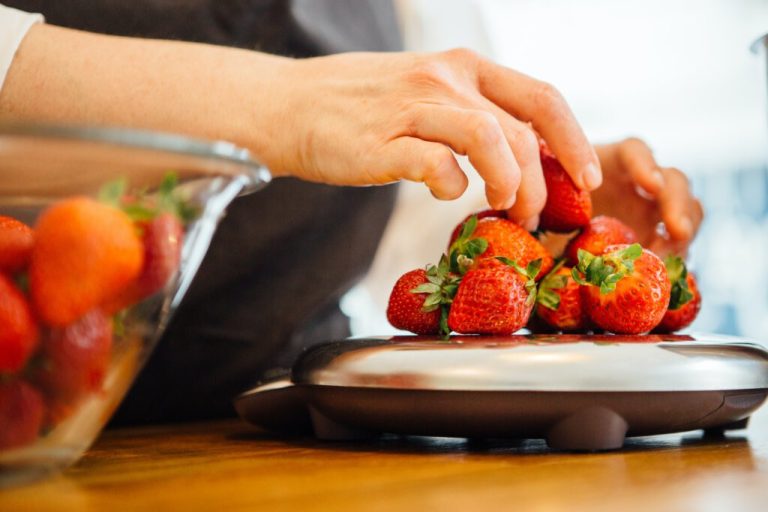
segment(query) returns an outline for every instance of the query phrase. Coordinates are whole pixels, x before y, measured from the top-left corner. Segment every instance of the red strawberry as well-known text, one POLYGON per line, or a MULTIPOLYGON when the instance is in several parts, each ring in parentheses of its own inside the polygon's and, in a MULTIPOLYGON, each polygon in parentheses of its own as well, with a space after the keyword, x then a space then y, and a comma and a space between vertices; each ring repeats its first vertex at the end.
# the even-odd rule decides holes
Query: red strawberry
POLYGON ((17 372, 23 368, 38 345, 38 338, 39 330, 28 303, 24 295, 6 275, 0 274, 0 372, 17 372))
POLYGON ((28 264, 34 242, 34 232, 29 226, 13 218, 4 216, 0 216, 0 271, 14 273, 23 270, 28 264))
POLYGON ((44 403, 40 393, 28 384, 20 380, 15 380, 0 384, 0 451, 11 448, 20 447, 32 443, 37 438, 43 422, 44 412, 44 403))
POLYGON ((165 212, 148 221, 140 222, 139 227, 142 233, 142 240, 144 251, 143 267, 137 279, 121 292, 117 298, 104 306, 105 311, 112 313, 134 304, 162 289, 179 268, 184 231, 181 221, 173 213, 165 212))
POLYGON ((578 264, 578 250, 582 249, 596 255, 602 254, 608 245, 629 244, 637 243, 638 239, 634 230, 616 218, 605 216, 597 216, 590 220, 589 224, 575 237, 568 244, 564 252, 569 265, 574 266, 578 264))
POLYGON ((448 325, 452 331, 465 334, 491 334, 504 335, 511 334, 525 326, 528 320, 535 301, 536 290, 534 278, 541 262, 531 263, 526 271, 507 265, 503 265, 470 270, 464 276, 449 310, 448 325))
POLYGON ((688 272, 681 257, 671 256, 665 259, 665 264, 672 288, 669 306, 660 323, 653 332, 671 333, 682 329, 690 325, 695 320, 701 307, 701 296, 694 276, 688 272))
POLYGON ((439 334, 441 312, 438 304, 433 304, 425 307, 425 303, 431 292, 415 292, 421 286, 430 284, 427 273, 424 269, 416 269, 408 272, 398 279, 390 295, 387 311, 387 318, 391 325, 398 329, 409 331, 418 334, 439 334))
POLYGON ((537 259, 541 260, 540 278, 547 274, 552 268, 554 263, 553 257, 545 247, 534 237, 523 228, 510 220, 498 218, 485 218, 478 222, 471 238, 483 238, 487 243, 487 249, 477 257, 477 266, 495 266, 500 264, 496 258, 503 257, 515 262, 523 268, 537 259))
POLYGON ((546 324, 557 330, 564 331, 582 331, 588 329, 590 322, 583 308, 580 286, 571 276, 572 271, 570 267, 562 266, 545 277, 541 282, 537 297, 536 315, 542 319, 546 324))
POLYGON ((478 221, 485 218, 500 218, 507 219, 506 211, 502 210, 496 210, 486 209, 469 215, 453 229, 449 243, 449 248, 452 246, 461 233, 463 228, 469 220, 475 217, 478 221))
POLYGON ((611 332, 626 334, 638 334, 648 332, 660 323, 669 302, 671 287, 663 261, 652 252, 644 249, 638 244, 609 246, 603 255, 596 256, 584 251, 579 252, 579 264, 572 276, 581 284, 588 285, 582 287, 582 296, 588 317, 599 327, 611 332))
POLYGON ((141 225, 143 232, 143 242, 145 254, 144 265, 137 284, 144 297, 161 290, 179 268, 184 233, 184 229, 182 223, 174 214, 166 212, 141 225))
POLYGON ((557 159, 542 140, 540 146, 540 155, 542 168, 547 190, 547 199, 543 210, 540 215, 540 229, 563 233, 572 231, 588 224, 592 215, 592 204, 589 192, 578 188, 557 159))
POLYGON ((52 329, 42 347, 43 363, 35 375, 35 379, 45 393, 53 417, 60 419, 63 411, 68 409, 87 393, 100 390, 109 365, 112 345, 112 323, 110 318, 97 309, 89 312, 74 323, 62 328, 52 329))
POLYGON ((115 207, 84 197, 77 197, 58 202, 44 211, 37 222, 35 243, 32 253, 29 271, 30 291, 35 310, 42 322, 48 325, 63 327, 75 321, 93 308, 113 299, 131 282, 139 275, 143 264, 143 248, 132 220, 126 213, 115 207))

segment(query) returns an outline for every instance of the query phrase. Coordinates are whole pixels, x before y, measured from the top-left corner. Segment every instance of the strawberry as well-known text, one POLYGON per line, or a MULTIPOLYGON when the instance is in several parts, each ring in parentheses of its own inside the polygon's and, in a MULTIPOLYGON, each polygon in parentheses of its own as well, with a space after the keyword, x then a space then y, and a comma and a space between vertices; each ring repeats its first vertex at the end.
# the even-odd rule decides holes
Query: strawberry
POLYGON ((580 286, 572 277, 572 269, 561 263, 540 282, 537 298, 536 315, 542 319, 546 324, 559 331, 582 331, 590 327, 590 322, 583 308, 580 286))
POLYGON ((144 297, 160 290, 175 273, 179 267, 184 234, 184 229, 180 220, 173 214, 165 211, 150 221, 143 224, 143 243, 145 252, 144 265, 137 283, 144 297))
POLYGON ((86 394, 100 390, 110 361, 112 342, 112 322, 100 309, 94 309, 75 322, 65 327, 52 329, 42 345, 41 354, 43 363, 34 374, 34 378, 46 395, 47 402, 51 409, 50 413, 57 421, 86 394))
POLYGON ((550 271, 554 263, 553 257, 545 247, 534 237, 523 228, 512 221, 500 218, 486 218, 479 221, 471 237, 484 239, 487 244, 486 250, 481 253, 477 259, 476 266, 494 266, 499 264, 496 257, 503 257, 515 262, 521 266, 526 266, 537 259, 541 259, 541 270, 539 277, 543 276, 550 271))
POLYGON ((485 218, 498 218, 507 219, 507 213, 503 210, 495 210, 487 209, 469 215, 460 223, 455 227, 451 235, 449 243, 449 247, 454 244, 456 240, 461 234, 464 227, 473 217, 478 221, 485 218))
POLYGON ((427 270, 419 269, 409 271, 398 279, 391 293, 387 310, 387 318, 394 327, 412 332, 416 334, 437 334, 441 332, 449 334, 447 323, 448 306, 456 293, 460 277, 451 271, 448 257, 444 254, 437 266, 431 265, 427 270))
POLYGON ((463 235, 468 239, 477 238, 484 238, 488 242, 488 235, 495 241, 495 245, 502 250, 498 251, 494 250, 487 253, 482 257, 493 258, 499 255, 524 263, 535 259, 542 258, 543 264, 543 270, 540 277, 551 268, 550 260, 551 255, 532 233, 523 234, 524 229, 509 219, 506 211, 489 209, 478 212, 469 216, 453 230, 450 241, 449 253, 455 247, 464 227, 469 225, 469 221, 474 218, 471 231, 463 235), (508 221, 501 223, 493 223, 488 226, 483 225, 479 235, 476 231, 479 222, 484 219, 495 219, 508 221), (521 238, 520 242, 516 244, 509 240, 501 240, 502 238, 507 239, 521 238), (500 234, 493 237, 490 233, 498 229, 500 234), (524 256, 518 259, 514 256, 524 256), (495 254, 501 252, 506 254, 495 254), (498 226, 505 226, 503 229, 498 226))
POLYGON ((161 290, 175 273, 179 267, 184 234, 184 229, 182 223, 173 213, 164 212, 151 219, 139 222, 139 227, 142 233, 142 242, 144 251, 143 266, 140 275, 112 301, 104 305, 104 310, 111 313, 119 311, 161 290))
POLYGON ((440 311, 438 306, 425 308, 425 302, 430 293, 416 291, 420 286, 429 284, 426 271, 422 269, 416 269, 406 273, 398 279, 390 295, 387 310, 387 318, 391 325, 398 329, 409 331, 418 334, 437 334, 440 329, 440 311))
POLYGON ((34 241, 34 232, 29 226, 13 218, 0 215, 0 271, 11 273, 15 273, 25 269, 28 264, 34 241))
POLYGON ((38 344, 38 338, 39 330, 28 303, 24 295, 9 278, 0 273, 0 373, 7 372, 15 373, 23 369, 38 344))
POLYGON ((426 271, 419 269, 410 271, 399 278, 391 293, 387 310, 387 318, 394 327, 418 334, 436 334, 441 332, 445 335, 451 334, 447 324, 448 308, 457 290, 462 277, 474 263, 474 259, 486 250, 487 244, 484 239, 472 236, 477 225, 477 215, 471 215, 457 228, 447 255, 443 254, 437 266, 431 265, 426 271))
POLYGON ((542 168, 547 190, 547 199, 543 210, 540 215, 540 229, 563 233, 575 230, 588 224, 592 216, 592 204, 589 192, 578 188, 557 159, 544 142, 540 140, 540 155, 542 168))
POLYGON ((0 451, 7 449, 20 447, 32 443, 37 437, 43 424, 44 412, 44 402, 39 392, 34 388, 22 380, 14 380, 0 384, 0 451))
POLYGON ((579 264, 573 270, 572 276, 578 283, 583 285, 581 293, 587 315, 597 326, 610 332, 626 334, 638 334, 647 332, 654 328, 661 320, 669 303, 671 287, 663 261, 652 252, 644 249, 638 244, 609 246, 602 255, 594 255, 583 250, 579 251, 579 264))
POLYGON ((694 275, 688 272, 682 258, 675 256, 670 256, 665 259, 665 264, 671 285, 671 295, 669 305, 659 325, 655 328, 653 332, 671 333, 682 329, 690 325, 695 319, 701 307, 701 296, 694 275))
POLYGON ((578 250, 582 249, 596 255, 602 254, 608 245, 631 244, 638 242, 638 238, 634 230, 618 219, 607 216, 597 216, 590 220, 589 224, 575 237, 569 242, 564 251, 568 264, 574 266, 578 264, 578 250))
POLYGON ((32 253, 29 271, 30 291, 34 307, 41 320, 48 325, 61 327, 70 324, 98 305, 113 299, 131 282, 136 279, 142 269, 143 259, 143 248, 131 218, 119 209, 84 197, 78 197, 57 202, 42 213, 36 227, 36 240, 32 253))
POLYGON ((451 305, 448 317, 448 325, 451 330, 465 334, 491 334, 504 335, 511 334, 525 326, 535 302, 536 290, 535 278, 541 266, 541 261, 533 261, 524 270, 509 260, 501 258, 505 264, 474 269, 469 271, 464 275, 451 305))

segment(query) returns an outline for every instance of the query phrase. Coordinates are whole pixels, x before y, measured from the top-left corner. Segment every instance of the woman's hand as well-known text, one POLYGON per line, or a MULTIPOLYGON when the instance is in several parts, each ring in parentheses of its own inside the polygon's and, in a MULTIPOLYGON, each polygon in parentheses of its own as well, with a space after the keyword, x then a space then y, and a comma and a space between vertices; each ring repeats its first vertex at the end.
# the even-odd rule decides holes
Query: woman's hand
POLYGON ((406 53, 353 53, 299 60, 277 57, 257 52, 176 41, 145 40, 95 34, 41 24, 31 28, 14 59, 0 97, 0 118, 72 123, 105 124, 176 132, 201 137, 229 140, 248 148, 275 174, 338 185, 382 184, 402 179, 424 182, 436 197, 450 200, 462 194, 468 184, 452 153, 467 155, 485 182, 487 200, 493 208, 508 209, 515 220, 533 222, 545 203, 546 193, 534 130, 541 134, 579 188, 594 189, 602 182, 598 159, 563 97, 550 85, 491 62, 466 49, 424 54, 406 53))
POLYGON ((424 182, 438 199, 455 199, 467 188, 467 179, 459 167, 453 153, 466 155, 484 180, 487 200, 494 209, 509 209, 511 217, 521 222, 536 218, 547 199, 535 130, 543 137, 579 187, 592 190, 602 182, 598 159, 563 97, 552 86, 493 63, 466 49, 440 53, 346 54, 287 62, 275 77, 281 83, 266 111, 274 134, 259 155, 276 175, 287 174, 325 183, 356 185, 386 183, 401 179, 424 182))
POLYGON ((672 167, 662 167, 657 164, 649 147, 642 140, 631 138, 614 144, 600 145, 595 147, 601 162, 604 175, 603 185, 592 193, 595 215, 604 214, 619 218, 636 230, 643 245, 662 255, 671 253, 684 254, 697 232, 703 217, 703 209, 699 200, 692 195, 688 180, 682 172, 672 167))

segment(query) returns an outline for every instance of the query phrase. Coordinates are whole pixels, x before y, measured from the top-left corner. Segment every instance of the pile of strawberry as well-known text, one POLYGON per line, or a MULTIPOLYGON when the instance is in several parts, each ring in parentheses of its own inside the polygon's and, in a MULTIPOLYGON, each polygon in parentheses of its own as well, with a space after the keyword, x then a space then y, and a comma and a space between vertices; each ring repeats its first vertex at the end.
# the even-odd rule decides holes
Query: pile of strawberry
POLYGON ((619 220, 604 216, 593 217, 590 193, 578 189, 553 154, 542 142, 540 153, 548 197, 540 218, 540 232, 574 233, 562 254, 555 258, 535 236, 507 218, 505 211, 486 210, 470 216, 453 231, 447 254, 443 254, 438 264, 408 272, 399 278, 391 292, 387 312, 388 321, 396 328, 424 335, 459 333, 509 335, 525 326, 534 332, 573 332, 604 331, 623 334, 639 334, 649 332, 674 332, 692 324, 701 306, 701 297, 693 275, 688 273, 682 257, 671 256, 662 261, 656 254, 638 244, 635 232, 619 220))
POLYGON ((51 205, 40 214, 34 229, 14 218, 0 215, 0 450, 26 445, 73 413, 81 401, 91 394, 100 392, 110 362, 114 333, 121 329, 121 311, 162 289, 179 266, 184 221, 190 210, 173 195, 176 179, 169 175, 157 194, 126 196, 124 182, 107 186, 98 201, 84 196, 65 199, 51 205))

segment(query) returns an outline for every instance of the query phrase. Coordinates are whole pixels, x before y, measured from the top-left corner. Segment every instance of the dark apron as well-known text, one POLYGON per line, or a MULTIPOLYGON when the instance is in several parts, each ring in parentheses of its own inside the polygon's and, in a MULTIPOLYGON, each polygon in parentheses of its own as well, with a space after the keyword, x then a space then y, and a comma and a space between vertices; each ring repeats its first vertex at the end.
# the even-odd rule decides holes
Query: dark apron
MULTIPOLYGON (((231 398, 277 367, 287 366, 303 348, 326 339, 349 336, 348 320, 338 309, 339 298, 364 275, 371 262, 394 203, 396 189, 392 186, 359 188, 326 186, 279 178, 262 191, 236 200, 230 207, 195 280, 164 336, 112 422, 121 423, 145 423, 210 418, 232 415, 231 398)), ((258 49, 267 52, 302 57, 345 51, 399 50, 399 34, 392 5, 388 0, 241 0, 2 0, 5 5, 44 14, 49 23, 110 34, 186 40, 258 49)))

